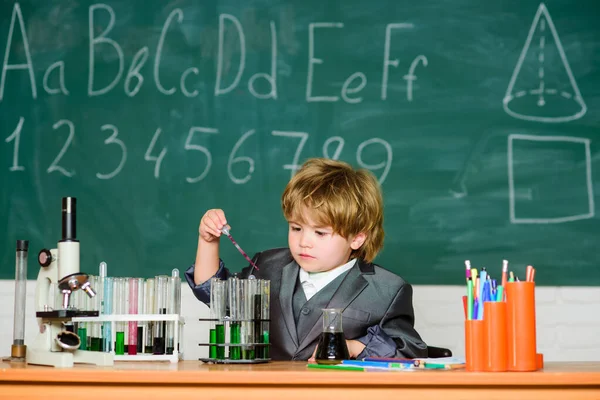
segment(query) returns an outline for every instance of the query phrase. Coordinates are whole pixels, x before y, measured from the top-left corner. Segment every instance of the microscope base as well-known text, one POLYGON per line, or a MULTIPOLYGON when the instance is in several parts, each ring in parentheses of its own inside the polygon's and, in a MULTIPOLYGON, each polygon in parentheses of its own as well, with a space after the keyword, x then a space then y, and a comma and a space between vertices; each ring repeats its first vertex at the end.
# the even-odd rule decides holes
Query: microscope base
POLYGON ((110 366, 114 365, 114 356, 110 353, 96 352, 81 350, 77 350, 73 352, 63 351, 55 352, 36 349, 27 350, 26 362, 29 364, 53 366, 59 368, 69 368, 73 367, 74 363, 94 364, 100 366, 110 366))
POLYGON ((112 353, 108 353, 92 351, 80 350, 67 351, 58 346, 55 339, 62 329, 62 324, 58 323, 50 323, 46 322, 42 326, 41 332, 37 336, 33 345, 27 347, 26 361, 28 364, 45 365, 61 368, 72 368, 74 363, 79 363, 94 364, 100 366, 110 366, 114 365, 114 357, 112 353))
POLYGON ((56 352, 47 351, 47 350, 32 349, 28 349, 27 354, 26 361, 28 364, 45 365, 52 366, 60 368, 68 368, 73 367, 74 361, 73 353, 60 351, 56 352))

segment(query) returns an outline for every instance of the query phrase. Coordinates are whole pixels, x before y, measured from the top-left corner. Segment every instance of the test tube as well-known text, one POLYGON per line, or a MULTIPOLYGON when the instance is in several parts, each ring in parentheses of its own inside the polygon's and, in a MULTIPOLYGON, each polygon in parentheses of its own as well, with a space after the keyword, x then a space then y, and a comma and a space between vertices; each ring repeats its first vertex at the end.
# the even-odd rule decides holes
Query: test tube
MULTIPOLYGON (((158 312, 154 309, 155 304, 155 278, 150 278, 146 280, 145 287, 145 293, 144 314, 154 314, 158 312)), ((145 327, 144 337, 145 337, 144 349, 144 353, 152 354, 153 350, 153 327, 155 323, 154 321, 147 321, 145 327)))
MULTIPOLYGON (((157 314, 166 314, 168 298, 168 283, 169 277, 165 275, 156 276, 155 285, 155 309, 157 314)), ((155 321, 153 329, 153 354, 165 354, 166 321, 155 321)))
POLYGON ((243 288, 243 310, 241 332, 241 343, 246 345, 242 347, 242 359, 247 360, 251 360, 255 359, 255 348, 252 344, 254 343, 254 296, 256 279, 243 279, 241 281, 243 288))
MULTIPOLYGON (((92 351, 101 351, 102 342, 101 335, 101 328, 99 322, 90 322, 87 324, 88 330, 88 349, 92 351)), ((91 311, 99 311, 101 306, 101 300, 103 293, 103 289, 100 283, 101 280, 99 276, 92 276, 91 282, 92 286, 98 294, 91 299, 88 299, 88 304, 91 311)))
MULTIPOLYGON (((262 301, 263 295, 261 291, 261 280, 257 279, 251 279, 250 281, 251 289, 253 294, 251 298, 252 300, 253 313, 251 322, 253 330, 253 343, 258 343, 262 344, 262 325, 261 321, 262 317, 262 301)), ((263 346, 255 346, 255 359, 263 359, 263 346)))
POLYGON ((209 318, 210 322, 209 335, 209 343, 211 344, 209 347, 209 359, 217 359, 216 333, 217 312, 217 307, 216 292, 219 278, 211 278, 210 289, 210 301, 209 318))
MULTIPOLYGON (((137 300, 137 312, 141 314, 145 313, 144 312, 145 298, 145 278, 136 278, 137 289, 138 293, 137 300)), ((137 353, 143 353, 144 351, 143 342, 144 344, 144 328, 146 324, 146 321, 138 321, 137 324, 136 341, 137 339, 137 347, 136 349, 137 353)))
POLYGON ((225 359, 225 327, 224 325, 226 313, 227 291, 227 282, 213 277, 211 280, 211 301, 210 305, 211 309, 211 327, 214 322, 214 328, 211 329, 210 336, 210 343, 216 344, 216 346, 210 346, 216 348, 214 351, 216 359, 225 359))
POLYGON ((241 292, 240 279, 235 275, 228 279, 228 289, 230 317, 230 342, 233 346, 229 346, 229 358, 232 360, 241 360, 240 336, 241 322, 240 320, 241 306, 240 290, 241 292))
POLYGON ((270 359, 270 347, 269 336, 270 328, 269 324, 270 316, 270 280, 260 280, 260 289, 262 296, 262 309, 261 316, 263 321, 261 323, 262 329, 262 333, 259 340, 265 345, 262 348, 262 358, 266 359, 270 359))
MULTIPOLYGON (((99 312, 99 316, 103 313, 104 305, 104 287, 107 274, 107 265, 104 261, 99 264, 99 273, 97 282, 97 294, 95 298, 96 302, 96 306, 95 310, 99 312)), ((97 351, 103 351, 103 323, 99 322, 94 324, 95 328, 95 332, 92 339, 92 350, 97 349, 97 351), (94 343, 94 339, 96 339, 97 343, 94 343)))
POLYGON ((28 258, 28 240, 16 240, 16 247, 15 276, 14 322, 13 331, 13 343, 11 347, 11 356, 15 361, 20 360, 24 360, 26 356, 26 346, 24 343, 25 321, 26 301, 27 266, 28 258))
MULTIPOLYGON (((114 314, 121 315, 125 314, 126 297, 125 294, 125 282, 123 278, 114 278, 114 287, 113 291, 114 297, 114 314)), ((124 355, 125 351, 125 335, 124 322, 116 322, 116 329, 115 352, 116 355, 124 355)))
MULTIPOLYGON (((130 293, 129 289, 130 285, 130 277, 125 277, 127 278, 123 278, 124 284, 124 295, 125 301, 123 307, 123 314, 125 315, 129 314, 129 297, 130 293)), ((122 322, 123 327, 124 337, 124 352, 128 354, 129 342, 129 323, 125 321, 122 322)))
MULTIPOLYGON (((114 283, 112 277, 105 277, 104 284, 104 290, 102 310, 101 311, 103 315, 111 315, 113 311, 113 287, 114 283)), ((103 322, 103 345, 102 347, 104 352, 111 352, 113 348, 112 343, 112 339, 111 322, 103 322)))
MULTIPOLYGON (((138 315, 138 285, 137 278, 129 278, 129 298, 128 313, 131 315, 138 315)), ((128 343, 128 355, 137 355, 137 329, 138 321, 129 320, 128 343)))
MULTIPOLYGON (((89 311, 87 295, 84 295, 83 291, 79 290, 71 293, 71 303, 76 311, 89 311)), ((80 343, 79 350, 88 350, 88 331, 87 327, 88 323, 84 322, 77 322, 76 325, 76 332, 80 339, 80 343)), ((93 281, 92 276, 88 276, 88 281, 93 287, 93 281)))
MULTIPOLYGON (((172 271, 172 275, 169 279, 168 284, 169 284, 168 295, 167 314, 179 314, 179 309, 178 302, 180 305, 181 279, 179 276, 179 270, 175 268, 172 271)), ((173 354, 175 346, 174 341, 174 333, 179 323, 173 321, 167 322, 166 345, 166 350, 167 354, 173 354)))

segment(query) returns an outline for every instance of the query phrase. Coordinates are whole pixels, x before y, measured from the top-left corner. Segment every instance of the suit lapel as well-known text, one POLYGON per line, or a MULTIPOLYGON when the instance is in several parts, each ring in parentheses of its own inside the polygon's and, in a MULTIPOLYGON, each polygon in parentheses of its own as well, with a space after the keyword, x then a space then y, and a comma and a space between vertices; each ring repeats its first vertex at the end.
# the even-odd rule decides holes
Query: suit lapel
MULTIPOLYGON (((362 276, 358 260, 357 263, 351 268, 327 305, 327 308, 339 308, 343 310, 357 297, 368 284, 366 280, 362 276)), ((306 336, 302 338, 298 338, 300 345, 298 351, 302 350, 316 339, 322 331, 322 321, 321 317, 323 313, 320 311, 316 313, 317 318, 314 324, 306 336)))
POLYGON ((292 298, 298 274, 299 267, 294 260, 282 268, 281 284, 279 298, 282 312, 286 327, 295 347, 298 347, 298 340, 296 332, 296 326, 293 313, 292 298))

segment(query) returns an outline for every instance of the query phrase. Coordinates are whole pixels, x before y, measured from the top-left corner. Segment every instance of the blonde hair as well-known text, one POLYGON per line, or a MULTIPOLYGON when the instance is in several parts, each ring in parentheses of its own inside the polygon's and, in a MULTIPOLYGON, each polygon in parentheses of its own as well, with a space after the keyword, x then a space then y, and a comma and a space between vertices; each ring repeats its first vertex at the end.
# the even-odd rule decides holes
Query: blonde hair
POLYGON ((351 256, 371 263, 383 246, 384 233, 383 224, 383 201, 379 183, 370 171, 363 169, 354 170, 348 163, 322 158, 312 158, 305 162, 288 183, 282 195, 282 207, 284 216, 288 221, 305 222, 302 213, 304 207, 310 210, 312 218, 320 225, 331 226, 335 233, 347 239, 363 232, 366 236, 366 240, 358 250, 353 250, 351 256))

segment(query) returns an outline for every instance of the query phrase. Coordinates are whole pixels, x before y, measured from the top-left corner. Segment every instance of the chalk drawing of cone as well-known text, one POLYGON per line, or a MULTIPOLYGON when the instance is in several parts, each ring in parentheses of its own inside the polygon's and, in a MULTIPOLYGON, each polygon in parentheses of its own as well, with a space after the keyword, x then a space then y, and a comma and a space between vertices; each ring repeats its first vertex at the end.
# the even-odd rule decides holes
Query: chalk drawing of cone
POLYGON ((572 121, 580 118, 586 113, 587 108, 574 78, 558 34, 548 10, 542 2, 535 15, 525 43, 513 73, 503 101, 504 110, 514 118, 547 123, 558 123, 572 121))

